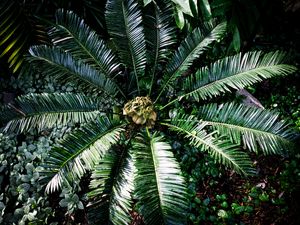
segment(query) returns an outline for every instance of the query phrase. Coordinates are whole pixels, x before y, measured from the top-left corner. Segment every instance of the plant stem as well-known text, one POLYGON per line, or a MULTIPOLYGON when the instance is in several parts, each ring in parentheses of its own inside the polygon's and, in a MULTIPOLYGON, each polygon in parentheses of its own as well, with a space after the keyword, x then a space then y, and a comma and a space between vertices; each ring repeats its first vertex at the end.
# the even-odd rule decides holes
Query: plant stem
POLYGON ((161 110, 173 104, 178 101, 179 101, 179 98, 176 98, 174 99, 166 104, 166 105, 163 106, 159 109, 161 110))

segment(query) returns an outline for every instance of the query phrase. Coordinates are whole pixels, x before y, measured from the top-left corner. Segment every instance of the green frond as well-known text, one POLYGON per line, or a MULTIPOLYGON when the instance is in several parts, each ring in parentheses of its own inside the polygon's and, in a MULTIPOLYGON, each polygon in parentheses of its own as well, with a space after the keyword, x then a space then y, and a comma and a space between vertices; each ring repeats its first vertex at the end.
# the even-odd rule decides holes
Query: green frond
POLYGON ((172 25, 174 21, 173 16, 173 11, 172 7, 171 2, 167 2, 169 3, 159 5, 155 4, 149 4, 146 8, 146 12, 144 17, 145 29, 145 34, 146 42, 149 47, 148 55, 151 73, 151 79, 152 79, 149 92, 149 96, 151 93, 151 91, 157 70, 158 64, 167 61, 173 50, 172 46, 176 43, 176 27, 172 25))
POLYGON ((66 52, 59 48, 44 46, 34 46, 30 48, 31 57, 29 57, 29 62, 44 74, 55 77, 57 79, 64 82, 70 82, 74 83, 79 86, 87 87, 94 91, 102 91, 109 96, 115 96, 118 91, 117 86, 112 80, 90 66, 78 60, 74 59, 70 53, 66 52))
POLYGON ((172 6, 170 3, 160 7, 156 4, 151 4, 147 6, 148 11, 145 14, 144 22, 145 24, 145 35, 147 43, 150 48, 150 54, 151 59, 149 60, 152 65, 156 65, 156 68, 158 62, 163 62, 167 61, 169 56, 171 55, 173 50, 172 46, 177 42, 176 33, 176 28, 173 23, 174 21, 172 13, 172 6))
POLYGON ((189 140, 189 144, 196 147, 201 151, 207 151, 212 157, 215 161, 226 166, 240 174, 246 175, 255 173, 254 172, 251 161, 249 157, 246 153, 239 150, 239 146, 231 142, 223 137, 214 137, 216 136, 214 132, 209 134, 203 129, 207 126, 206 122, 199 121, 196 117, 192 116, 184 115, 178 115, 169 123, 161 123, 166 126, 171 130, 183 135, 183 136, 189 140))
POLYGON ((296 67, 282 63, 286 55, 282 52, 278 51, 265 54, 259 51, 254 52, 250 52, 243 55, 239 54, 221 59, 207 67, 202 68, 196 72, 196 74, 191 76, 186 79, 183 86, 187 93, 179 97, 179 99, 192 96, 197 100, 211 98, 225 92, 229 92, 233 89, 238 90, 271 77, 288 75, 296 71, 296 67))
POLYGON ((210 48, 212 43, 221 39, 225 35, 226 29, 226 23, 224 22, 216 26, 209 23, 204 28, 198 28, 194 29, 180 45, 177 50, 169 61, 167 65, 165 70, 165 74, 163 78, 162 87, 159 97, 165 89, 168 86, 172 85, 173 81, 177 78, 181 76, 183 72, 184 72, 192 65, 193 61, 206 51, 206 50, 210 48))
POLYGON ((265 154, 278 153, 290 149, 293 145, 292 141, 296 134, 291 129, 287 128, 288 124, 279 120, 279 114, 271 111, 247 106, 234 103, 226 103, 226 104, 219 106, 215 104, 211 104, 204 106, 199 109, 199 117, 209 125, 211 125, 220 134, 230 138, 235 143, 243 143, 245 147, 252 151, 257 152, 261 149, 265 154))
POLYGON ((27 49, 30 44, 32 32, 28 32, 28 29, 31 29, 22 9, 19 4, 14 1, 6 0, 1 0, 0 5, 0 58, 5 58, 9 66, 13 72, 17 72, 24 60, 23 54, 25 53, 27 49))
POLYGON ((77 59, 82 61, 83 63, 88 64, 96 69, 101 71, 107 77, 114 77, 114 76, 119 68, 119 64, 116 59, 116 57, 112 51, 107 47, 104 41, 100 39, 96 32, 86 25, 83 20, 71 11, 66 11, 61 9, 56 12, 56 25, 48 32, 51 38, 54 45, 59 47, 72 54, 73 57, 77 59))
POLYGON ((46 93, 40 94, 30 94, 18 97, 14 102, 7 105, 0 113, 0 122, 7 123, 3 130, 6 132, 24 132, 34 127, 40 131, 46 128, 50 128, 58 124, 65 125, 70 122, 80 123, 89 121, 95 119, 98 114, 99 116, 100 103, 82 94, 64 93, 59 94, 57 93, 50 94, 46 93))
POLYGON ((137 1, 131 0, 108 0, 107 3, 106 18, 107 28, 109 33, 123 63, 128 67, 132 69, 136 80, 138 92, 139 92, 139 77, 143 76, 145 68, 146 62, 146 48, 144 32, 142 21, 142 15, 138 5, 137 1))
POLYGON ((91 191, 87 194, 91 202, 88 205, 89 209, 88 211, 89 221, 93 224, 119 224, 121 225, 130 224, 131 220, 130 212, 132 208, 133 203, 131 198, 134 186, 133 187, 134 170, 132 158, 126 148, 120 149, 114 148, 106 154, 95 167, 91 176, 92 180, 90 184, 91 191))
POLYGON ((150 225, 163 224, 186 224, 187 200, 187 191, 186 184, 181 172, 180 167, 173 155, 170 145, 164 141, 162 137, 155 134, 148 136, 144 135, 136 137, 132 144, 132 151, 134 155, 135 166, 137 171, 136 180, 136 188, 135 194, 138 200, 137 209, 142 215, 146 224, 150 225))
POLYGON ((124 124, 112 121, 106 116, 98 117, 95 121, 94 121, 73 132, 61 141, 58 146, 53 147, 49 153, 49 158, 44 161, 46 169, 44 173, 45 177, 51 179, 46 186, 46 192, 52 192, 57 190, 60 188, 63 181, 67 182, 71 179, 80 179, 83 174, 88 170, 92 170, 94 166, 113 145, 117 143, 120 138, 120 135, 123 130, 124 124))

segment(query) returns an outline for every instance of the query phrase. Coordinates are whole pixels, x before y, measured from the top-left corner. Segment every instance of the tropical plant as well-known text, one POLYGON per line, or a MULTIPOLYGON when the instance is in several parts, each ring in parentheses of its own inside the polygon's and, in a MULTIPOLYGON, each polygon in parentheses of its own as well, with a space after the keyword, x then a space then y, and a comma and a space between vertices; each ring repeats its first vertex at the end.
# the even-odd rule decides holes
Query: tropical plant
POLYGON ((179 164, 172 153, 171 139, 177 136, 178 141, 183 140, 200 152, 207 152, 217 162, 243 175, 253 174, 255 170, 246 150, 263 154, 281 153, 286 149, 293 147, 294 134, 283 121, 279 121, 276 113, 235 103, 215 104, 207 104, 207 100, 213 100, 224 93, 243 88, 268 78, 288 75, 297 69, 284 63, 285 54, 277 51, 265 54, 258 51, 226 57, 196 70, 193 62, 213 47, 225 35, 226 25, 225 21, 219 24, 207 23, 193 31, 177 46, 176 30, 172 16, 172 6, 169 1, 151 2, 143 9, 137 0, 108 0, 106 7, 106 25, 111 38, 109 43, 104 41, 76 15, 70 11, 59 10, 56 15, 56 23, 49 32, 53 46, 40 45, 31 47, 28 59, 32 66, 44 74, 52 76, 62 83, 75 83, 84 93, 52 93, 30 94, 18 97, 15 101, 4 108, 0 116, 5 132, 24 132, 36 127, 39 131, 59 125, 65 125, 71 122, 81 125, 50 150, 48 159, 44 163, 44 178, 48 181, 46 192, 55 192, 64 184, 79 180, 85 175, 91 175, 88 210, 90 221, 105 224, 130 224, 132 209, 141 214, 146 224, 185 224, 188 206, 186 184, 179 164), (104 107, 102 103, 111 98, 110 105, 104 107))

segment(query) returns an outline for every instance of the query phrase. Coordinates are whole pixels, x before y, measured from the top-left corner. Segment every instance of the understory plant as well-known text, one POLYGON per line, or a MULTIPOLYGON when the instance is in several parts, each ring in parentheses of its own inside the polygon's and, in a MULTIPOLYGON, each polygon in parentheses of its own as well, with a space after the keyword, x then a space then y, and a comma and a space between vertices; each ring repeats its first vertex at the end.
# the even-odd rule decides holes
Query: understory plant
POLYGON ((54 77, 61 84, 72 83, 82 92, 28 94, 17 98, 2 110, 0 117, 4 125, 3 132, 25 132, 35 127, 39 132, 59 125, 66 125, 71 122, 76 124, 76 128, 49 151, 49 155, 44 164, 41 177, 47 182, 45 189, 47 193, 57 191, 64 185, 69 185, 85 176, 90 178, 87 209, 90 223, 103 224, 131 224, 133 210, 142 216, 144 224, 185 224, 188 207, 186 182, 171 147, 171 140, 182 141, 200 152, 206 152, 217 162, 242 175, 250 175, 256 173, 247 151, 263 154, 280 154, 293 147, 293 139, 295 135, 285 122, 278 119, 278 114, 271 111, 247 106, 232 102, 214 103, 215 98, 235 90, 241 89, 268 78, 292 74, 297 68, 284 62, 285 54, 279 51, 264 53, 257 51, 226 57, 204 66, 205 56, 226 34, 226 22, 211 22, 195 29, 182 40, 177 39, 177 33, 172 14, 172 4, 168 1, 153 1, 145 7, 141 7, 138 0, 107 0, 105 18, 110 39, 105 41, 81 19, 71 11, 57 10, 56 21, 49 33, 52 41, 52 46, 41 45, 30 47, 28 61, 41 74, 54 77))

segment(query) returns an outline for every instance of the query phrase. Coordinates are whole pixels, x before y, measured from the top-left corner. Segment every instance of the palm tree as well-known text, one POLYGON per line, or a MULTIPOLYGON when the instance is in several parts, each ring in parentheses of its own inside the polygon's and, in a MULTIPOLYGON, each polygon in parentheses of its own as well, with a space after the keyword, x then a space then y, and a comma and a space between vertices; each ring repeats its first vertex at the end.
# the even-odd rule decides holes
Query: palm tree
POLYGON ((253 174, 255 170, 246 150, 260 154, 279 154, 292 147, 294 134, 274 112, 230 102, 219 105, 207 102, 225 93, 244 88, 265 79, 277 76, 283 76, 294 72, 296 68, 284 63, 285 54, 279 51, 267 53, 258 51, 226 57, 199 68, 193 73, 187 73, 196 66, 192 63, 211 49, 225 34, 226 22, 218 24, 208 23, 194 30, 178 45, 172 13, 172 6, 168 1, 152 2, 142 9, 137 0, 108 0, 105 15, 110 42, 106 43, 77 16, 71 11, 59 10, 56 15, 56 23, 49 32, 53 46, 34 46, 30 48, 29 62, 40 72, 54 77, 62 83, 73 82, 85 93, 51 93, 31 94, 19 97, 2 111, 0 117, 6 124, 3 129, 7 132, 25 132, 34 127, 40 131, 60 124, 65 125, 72 121, 81 125, 53 147, 45 164, 45 176, 49 181, 46 187, 47 192, 57 191, 62 185, 82 178, 87 172, 91 173, 89 210, 90 220, 102 224, 129 224, 131 220, 130 212, 134 209, 141 214, 146 224, 185 224, 188 205, 186 183, 180 167, 173 154, 170 141, 174 136, 203 152, 209 153, 215 161, 243 175, 253 174), (192 106, 176 109, 188 102, 192 106))

